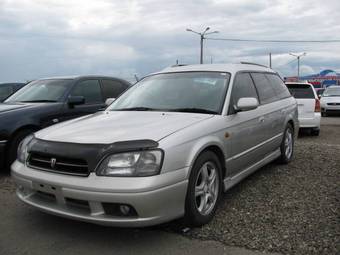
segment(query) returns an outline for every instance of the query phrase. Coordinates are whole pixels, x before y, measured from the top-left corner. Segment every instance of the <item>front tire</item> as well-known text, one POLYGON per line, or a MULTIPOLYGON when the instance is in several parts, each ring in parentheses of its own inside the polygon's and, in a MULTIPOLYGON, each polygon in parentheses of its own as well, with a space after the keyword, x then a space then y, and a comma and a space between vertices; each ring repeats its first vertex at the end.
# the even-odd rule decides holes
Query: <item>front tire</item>
POLYGON ((292 160, 294 152, 294 130, 291 124, 287 124, 284 134, 284 136, 280 147, 281 155, 279 159, 279 162, 283 164, 287 164, 292 160))
POLYGON ((219 160, 215 153, 209 151, 205 151, 197 158, 190 175, 185 205, 185 224, 194 227, 201 226, 209 222, 214 217, 221 194, 222 188, 222 177, 221 179, 222 168, 219 160))

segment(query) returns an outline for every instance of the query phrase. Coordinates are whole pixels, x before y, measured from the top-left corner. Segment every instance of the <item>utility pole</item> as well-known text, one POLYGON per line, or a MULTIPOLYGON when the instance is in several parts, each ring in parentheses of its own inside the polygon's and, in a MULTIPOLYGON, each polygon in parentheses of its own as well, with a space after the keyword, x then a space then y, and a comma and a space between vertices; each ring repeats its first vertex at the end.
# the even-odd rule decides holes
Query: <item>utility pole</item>
POLYGON ((305 52, 299 55, 293 54, 294 53, 289 53, 290 55, 296 57, 298 62, 297 78, 299 82, 300 78, 300 58, 307 55, 306 54, 305 52))
POLYGON ((200 64, 203 64, 203 49, 204 39, 206 39, 206 37, 205 36, 210 34, 217 33, 218 33, 218 31, 208 32, 207 32, 210 28, 211 27, 207 27, 203 32, 197 32, 191 29, 188 29, 187 27, 186 31, 194 33, 199 35, 200 37, 200 64))
POLYGON ((270 51, 269 56, 269 67, 272 68, 272 54, 270 51))

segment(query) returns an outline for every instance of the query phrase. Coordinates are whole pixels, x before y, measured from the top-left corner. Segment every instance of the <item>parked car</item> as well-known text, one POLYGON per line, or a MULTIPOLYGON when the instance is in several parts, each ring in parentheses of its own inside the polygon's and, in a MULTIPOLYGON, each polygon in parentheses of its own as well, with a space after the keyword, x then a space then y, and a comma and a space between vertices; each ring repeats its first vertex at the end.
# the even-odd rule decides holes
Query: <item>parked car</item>
POLYGON ((286 85, 291 93, 296 99, 298 103, 299 125, 301 129, 309 129, 312 135, 318 136, 320 132, 321 120, 320 106, 320 102, 318 97, 312 84, 307 83, 287 82, 286 85))
POLYGON ((27 84, 25 83, 0 83, 0 102, 1 102, 8 97, 27 84))
POLYGON ((105 100, 108 98, 115 98, 129 87, 129 83, 123 80, 111 77, 97 76, 76 76, 72 77, 47 78, 33 81, 15 93, 4 101, 0 106, 0 170, 4 164, 6 168, 15 160, 18 145, 24 137, 42 128, 70 119, 93 113, 105 107, 105 100))
POLYGON ((327 88, 322 95, 321 100, 321 110, 322 116, 326 116, 330 113, 333 112, 340 112, 340 86, 331 86, 327 88))
POLYGON ((53 126, 35 133, 24 140, 18 150, 18 158, 12 165, 12 176, 18 186, 17 194, 20 199, 28 204, 48 213, 83 221, 106 225, 123 226, 144 226, 157 224, 184 216, 186 223, 193 226, 199 226, 211 220, 217 207, 222 191, 226 191, 247 176, 266 164, 277 159, 284 163, 288 163, 292 160, 294 149, 294 142, 298 129, 298 114, 296 101, 291 95, 281 79, 272 69, 252 64, 215 65, 211 64, 174 67, 149 75, 128 90, 108 107, 105 111, 53 126))

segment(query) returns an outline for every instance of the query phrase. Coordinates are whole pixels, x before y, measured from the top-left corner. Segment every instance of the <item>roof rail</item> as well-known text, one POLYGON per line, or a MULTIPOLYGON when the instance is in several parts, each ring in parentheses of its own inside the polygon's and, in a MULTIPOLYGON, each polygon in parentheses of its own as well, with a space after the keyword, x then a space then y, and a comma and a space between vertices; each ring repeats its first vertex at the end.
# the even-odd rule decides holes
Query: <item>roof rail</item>
POLYGON ((176 64, 174 65, 170 66, 172 67, 176 67, 187 66, 187 64, 176 64))
POLYGON ((240 63, 242 64, 255 65, 263 67, 270 68, 268 66, 256 63, 248 62, 241 61, 240 63))

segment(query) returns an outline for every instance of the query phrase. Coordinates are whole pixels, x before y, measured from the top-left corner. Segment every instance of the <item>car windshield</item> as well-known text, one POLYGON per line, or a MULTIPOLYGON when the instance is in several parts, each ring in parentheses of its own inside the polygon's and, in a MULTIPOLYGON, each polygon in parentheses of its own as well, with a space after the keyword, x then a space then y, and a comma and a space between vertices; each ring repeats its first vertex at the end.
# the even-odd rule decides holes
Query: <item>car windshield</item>
POLYGON ((340 87, 338 88, 330 88, 326 89, 322 95, 324 97, 339 96, 340 96, 340 87))
POLYGON ((135 111, 167 111, 190 112, 213 114, 220 114, 222 109, 226 92, 230 77, 230 73, 210 72, 180 72, 178 73, 167 73, 154 75, 146 78, 136 84, 109 106, 108 110, 117 111, 135 111))
POLYGON ((40 80, 34 81, 30 83, 21 89, 5 100, 5 103, 12 102, 56 102, 60 100, 70 85, 70 79, 49 79, 45 80, 40 80))

